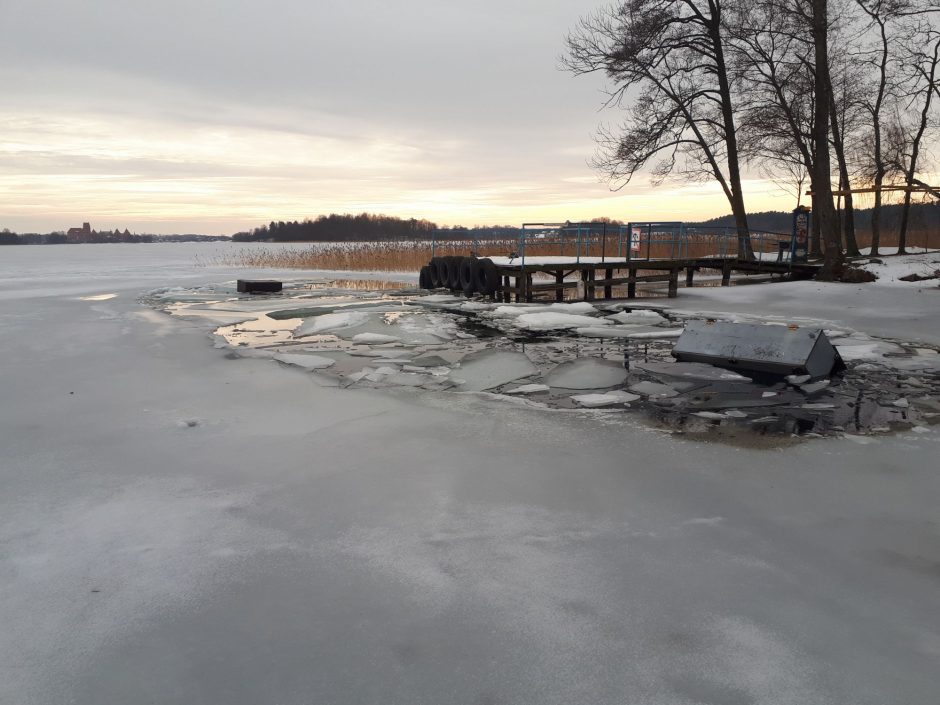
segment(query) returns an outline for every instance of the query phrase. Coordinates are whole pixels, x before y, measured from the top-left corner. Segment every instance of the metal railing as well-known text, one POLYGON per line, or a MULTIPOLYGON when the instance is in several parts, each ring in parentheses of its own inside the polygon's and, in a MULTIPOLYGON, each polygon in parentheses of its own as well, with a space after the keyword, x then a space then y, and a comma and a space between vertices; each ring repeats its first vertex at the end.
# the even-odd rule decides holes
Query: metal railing
MULTIPOLYGON (((597 222, 524 223, 514 236, 501 232, 485 238, 475 234, 463 239, 453 231, 435 233, 432 242, 432 256, 436 255, 442 245, 447 244, 482 255, 507 255, 524 266, 527 258, 546 256, 569 258, 574 262, 608 262, 699 259, 736 257, 738 253, 738 236, 736 228, 722 226, 712 227, 689 224, 679 221, 645 221, 622 224, 597 222)), ((756 230, 750 230, 751 247, 758 262, 789 263, 790 234, 756 230)))

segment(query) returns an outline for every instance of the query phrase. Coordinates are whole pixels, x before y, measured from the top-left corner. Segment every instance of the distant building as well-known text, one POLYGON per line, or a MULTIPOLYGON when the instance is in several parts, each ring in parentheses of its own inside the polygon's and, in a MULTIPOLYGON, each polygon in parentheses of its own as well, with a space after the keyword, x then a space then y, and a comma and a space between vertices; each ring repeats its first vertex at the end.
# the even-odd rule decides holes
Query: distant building
POLYGON ((66 236, 68 242, 86 242, 91 238, 92 232, 89 222, 84 222, 81 228, 75 227, 71 228, 67 231, 66 236))

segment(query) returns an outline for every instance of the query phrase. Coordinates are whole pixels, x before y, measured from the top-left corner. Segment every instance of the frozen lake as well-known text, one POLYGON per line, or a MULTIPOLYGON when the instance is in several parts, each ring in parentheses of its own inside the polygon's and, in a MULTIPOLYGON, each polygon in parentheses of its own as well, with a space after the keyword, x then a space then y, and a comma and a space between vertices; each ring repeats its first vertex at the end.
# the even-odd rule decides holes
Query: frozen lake
MULTIPOLYGON (((681 440, 640 424, 606 424, 587 414, 554 415, 465 395, 323 388, 313 374, 265 359, 229 359, 208 337, 214 324, 170 318, 137 301, 145 290, 230 281, 243 272, 210 264, 227 244, 0 247, 0 703, 107 705, 148 702, 227 705, 335 703, 609 703, 647 705, 822 703, 935 703, 940 687, 940 479, 936 431, 857 441, 829 438, 771 452, 681 440)), ((798 312, 875 334, 934 341, 939 324, 935 293, 799 283, 681 292, 671 305, 686 310, 798 312)))

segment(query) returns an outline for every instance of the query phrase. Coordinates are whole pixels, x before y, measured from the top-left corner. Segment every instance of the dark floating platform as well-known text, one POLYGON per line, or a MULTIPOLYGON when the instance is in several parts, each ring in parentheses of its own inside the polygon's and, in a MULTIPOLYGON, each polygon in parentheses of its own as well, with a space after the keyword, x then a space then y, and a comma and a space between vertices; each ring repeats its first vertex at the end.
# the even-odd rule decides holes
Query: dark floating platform
POLYGON ((276 293, 282 291, 282 282, 273 280, 245 280, 239 279, 237 282, 237 291, 240 293, 248 293, 252 294, 259 293, 276 293))

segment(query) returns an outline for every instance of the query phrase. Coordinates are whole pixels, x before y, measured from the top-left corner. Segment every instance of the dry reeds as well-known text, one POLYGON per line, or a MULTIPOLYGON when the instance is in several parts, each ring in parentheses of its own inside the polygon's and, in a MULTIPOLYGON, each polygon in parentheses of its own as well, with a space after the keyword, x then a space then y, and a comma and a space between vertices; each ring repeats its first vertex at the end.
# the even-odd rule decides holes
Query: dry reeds
MULTIPOLYGON (((278 245, 260 249, 246 248, 220 260, 219 264, 242 267, 342 271, 416 272, 434 256, 459 255, 498 256, 521 255, 519 239, 476 241, 404 241, 313 244, 307 247, 289 247, 278 245)), ((737 240, 732 234, 700 233, 685 233, 681 238, 655 234, 648 242, 646 235, 641 236, 639 251, 629 255, 633 259, 690 259, 718 256, 733 256, 737 254, 737 240)), ((611 261, 626 259, 628 243, 611 236, 606 242, 595 239, 578 243, 575 237, 525 243, 525 257, 545 256, 592 257, 604 256, 611 261)), ((751 237, 754 250, 767 256, 777 253, 778 241, 789 241, 788 236, 761 232, 751 237)), ((909 233, 908 246, 936 248, 940 243, 940 235, 916 230, 909 233)), ((896 247, 896 233, 886 233, 882 239, 882 247, 896 247)), ((866 233, 860 233, 859 245, 864 247, 870 243, 866 233)))

